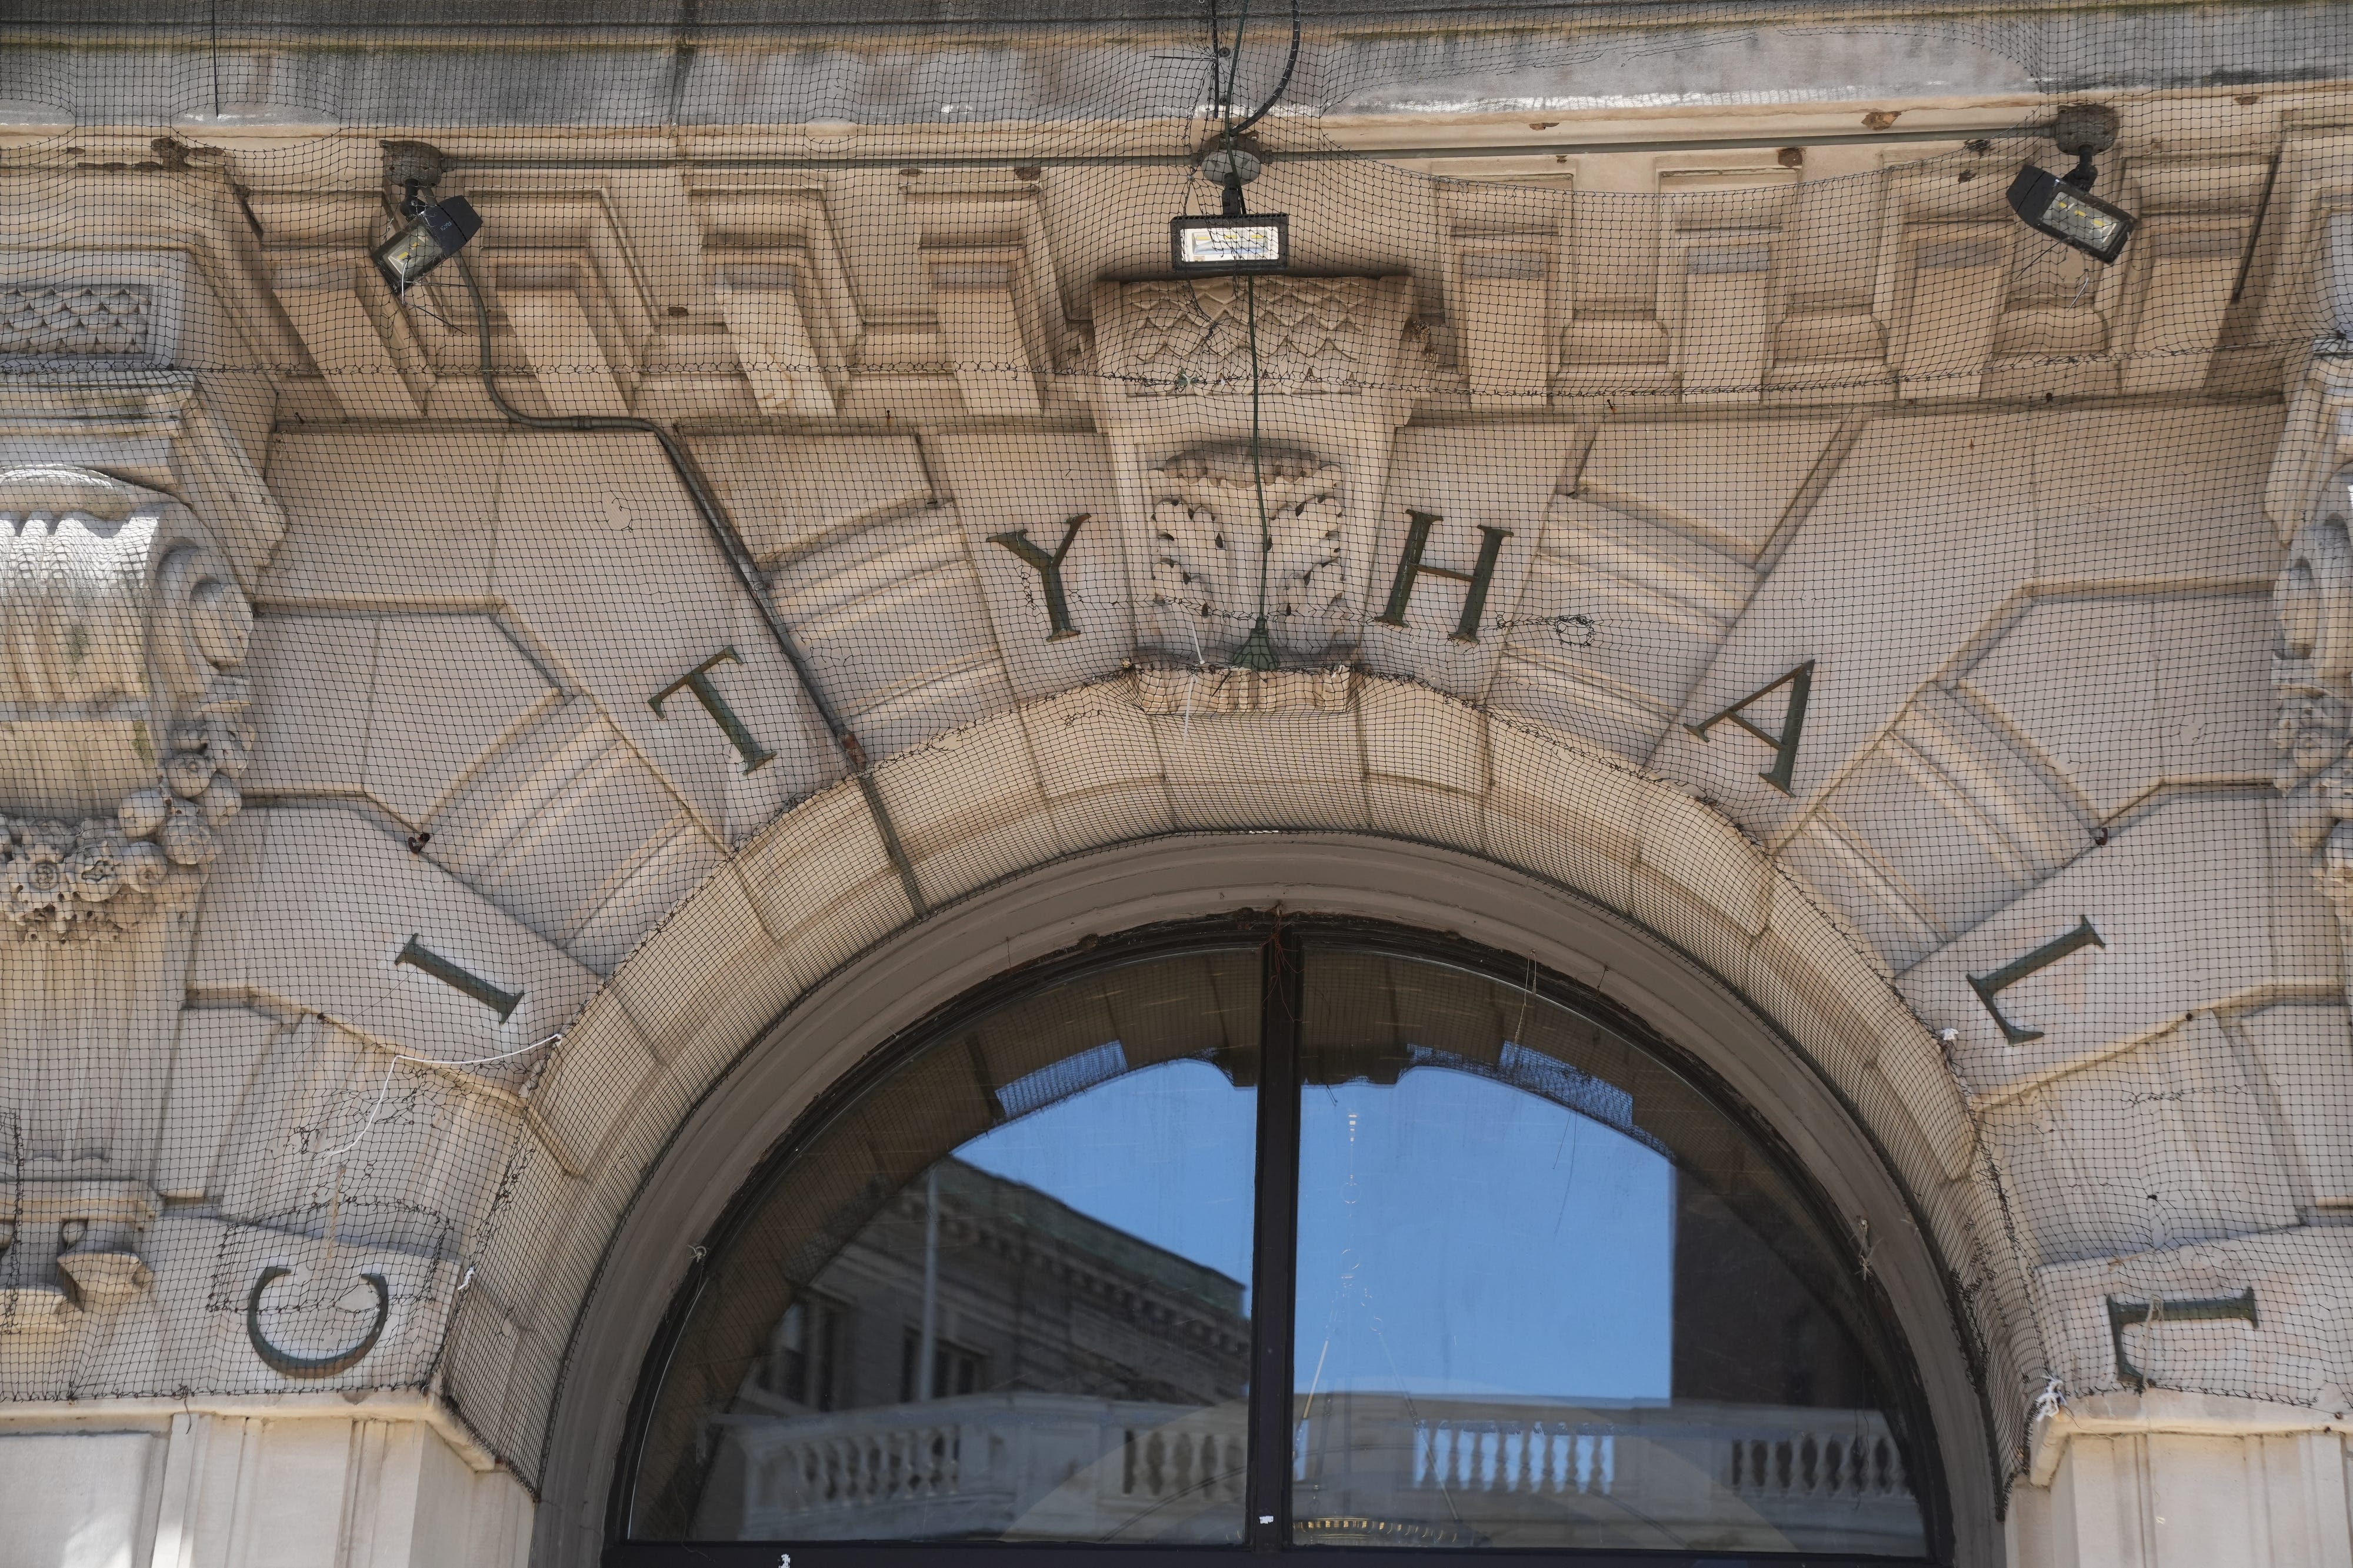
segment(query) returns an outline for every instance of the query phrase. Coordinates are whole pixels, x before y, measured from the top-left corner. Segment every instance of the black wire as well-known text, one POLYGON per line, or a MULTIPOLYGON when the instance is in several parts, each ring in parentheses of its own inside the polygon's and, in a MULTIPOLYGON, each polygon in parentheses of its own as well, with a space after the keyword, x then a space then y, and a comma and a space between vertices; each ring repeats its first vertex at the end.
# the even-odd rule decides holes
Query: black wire
MULTIPOLYGON (((1246 662, 1252 664, 1259 646, 1266 641, 1266 599, 1272 539, 1265 504, 1260 416, 1262 378, 1256 326, 1255 276, 1244 275, 1251 372, 1251 427, 1250 454, 1261 533, 1261 550, 1255 623, 1243 649, 1246 662)), ((1240 175, 1232 167, 1235 138, 1263 117, 1287 87, 1297 60, 1300 32, 1298 0, 1293 0, 1293 37, 1291 53, 1282 77, 1276 89, 1258 112, 1236 128, 1231 118, 1232 91, 1238 77, 1250 0, 1243 0, 1232 48, 1231 62, 1219 94, 1229 165, 1228 175, 1229 213, 1239 212, 1240 175)), ((1217 0, 1208 0, 1214 43, 1219 34, 1217 0)), ((1217 57, 1213 51, 1211 62, 1214 75, 1217 57)))
POLYGON ((799 680, 806 696, 853 767, 852 776, 866 800, 913 912, 920 917, 928 912, 916 877, 872 775, 872 767, 855 734, 829 704, 760 581, 756 563, 725 511, 679 441, 658 423, 635 417, 587 416, 539 416, 525 414, 509 403, 499 385, 493 362, 490 321, 484 298, 466 256, 455 257, 473 305, 480 339, 480 376, 492 402, 508 419, 528 427, 578 432, 630 431, 653 436, 736 575, 762 614, 772 637, 799 680))
MULTIPOLYGON (((1284 70, 1278 84, 1260 109, 1238 126, 1230 126, 1227 133, 1229 140, 1247 132, 1267 114, 1280 99, 1291 81, 1299 58, 1302 38, 1299 0, 1292 0, 1292 39, 1284 70)), ((1240 61, 1240 39, 1238 31, 1233 68, 1238 71, 1240 61)), ((1227 99, 1229 113, 1231 85, 1229 80, 1227 99)))
POLYGON ((1230 152, 1235 132, 1232 119, 1232 96, 1238 79, 1241 47, 1248 23, 1250 0, 1242 0, 1234 41, 1228 58, 1229 62, 1220 80, 1217 73, 1217 55, 1225 49, 1219 31, 1215 0, 1210 0, 1213 37, 1212 68, 1226 144, 1230 152))
POLYGON ((1229 121, 1228 91, 1219 62, 1223 48, 1221 24, 1218 0, 1208 0, 1208 8, 1211 46, 1211 95, 1219 109, 1220 121, 1229 121))

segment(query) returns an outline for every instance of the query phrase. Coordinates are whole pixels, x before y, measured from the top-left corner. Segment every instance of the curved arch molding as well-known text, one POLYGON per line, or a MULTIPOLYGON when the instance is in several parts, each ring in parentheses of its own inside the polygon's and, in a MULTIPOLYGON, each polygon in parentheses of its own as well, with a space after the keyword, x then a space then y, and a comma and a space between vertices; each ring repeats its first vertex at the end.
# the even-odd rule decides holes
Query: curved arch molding
MULTIPOLYGON (((844 542, 786 562, 763 533, 781 612, 858 687, 859 729, 908 859, 903 879, 772 647, 741 635, 733 577, 674 495, 640 483, 649 443, 452 435, 503 497, 463 549, 402 534, 353 548, 341 437, 283 437, 272 469, 297 515, 255 594, 253 805, 225 824, 199 910, 138 927, 107 974, 140 977, 136 1016, 82 1006, 94 978, 14 1016, 20 1039, 167 1038, 144 1096, 119 1093, 105 1048, 61 1053, 83 1077, 19 1127, 42 1158, 76 1148, 75 1106, 121 1106, 120 1148, 158 1151, 150 1180, 96 1201, 64 1179, 26 1192, 88 1233, 57 1257, 12 1250, 44 1331, 79 1335, 55 1366, 96 1364, 101 1310, 160 1314, 155 1384, 280 1391, 228 1313, 266 1262, 325 1267, 336 1173, 282 1157, 281 1130, 330 1113, 315 1158, 360 1138, 371 1194, 397 1200, 344 1267, 384 1272, 395 1307, 379 1343, 341 1385, 441 1384, 488 1447, 549 1489, 585 1474, 568 1390, 621 1398, 635 1364, 582 1373, 612 1289, 662 1299, 701 1221, 687 1212, 634 1263, 629 1235, 733 1070, 821 1016, 833 1032, 775 1098, 785 1116, 922 996, 1160 906, 1126 903, 1138 856, 1199 859, 1225 834, 1263 835, 1198 909, 1345 894, 1345 875, 1277 876, 1279 856, 1333 834, 1389 878, 1364 912, 1472 931, 1499 891, 1396 904, 1404 847, 1507 879, 1540 910, 1485 940, 1533 952, 1618 920, 1761 1022, 1757 1057, 1799 1064, 1894 1194, 1852 1205, 1880 1250, 1924 1237, 1915 1342, 1951 1342, 1953 1376, 1983 1388, 1978 1474, 2020 1468, 2029 1409, 2054 1376, 2072 1395, 2063 1419, 2190 1421, 2313 1431, 2352 1405, 2341 1348, 2353 1233, 2324 1217, 2353 1205, 2339 931, 2310 870, 2313 793, 2274 793, 2271 584, 2337 464, 2345 385, 2316 368, 2284 410, 2264 404, 2059 413, 2031 440, 2021 415, 1941 411, 1794 420, 1392 429, 1407 401, 1362 399, 1346 463, 1397 469, 1388 491, 1338 481, 1356 469, 1281 458, 1301 516, 1336 530, 1368 639, 1361 664, 1247 680, 1128 656, 1171 639, 1101 620, 1159 602, 1122 571, 1112 531, 1082 533, 1069 558, 1076 637, 1051 638, 1035 565, 999 536, 1059 544, 1071 518, 1220 511, 1235 487, 1216 456, 1167 458, 1142 396, 1100 410, 1108 435, 946 431, 924 444, 960 501, 940 506, 906 437, 714 438, 697 458, 739 477, 775 461, 844 542), (1443 513, 1473 483, 1543 524, 1497 543, 1488 607, 1516 628, 1508 648, 1375 616, 1397 588, 1369 496, 1443 513), (1770 567, 1672 580, 1695 608, 1687 641, 1604 643, 1574 679, 1550 650, 1591 633, 1588 592, 1639 607, 1690 550, 1669 541, 1612 577, 1604 566, 1668 513, 1760 551, 1810 474, 1826 485, 1770 567), (2010 487, 1990 574, 1949 573, 1954 521, 1980 516, 1988 475, 2010 487), (2042 440, 2094 435, 2097 458, 2031 505, 2013 481, 2042 440), (826 1013, 853 975, 899 952, 929 953, 860 1011, 826 1013), (990 901, 1083 869, 1101 882, 1053 918, 990 901), (1882 551, 1905 595, 1841 619, 1856 562, 1882 551), (574 514, 628 522, 649 575, 617 574, 598 531, 548 526, 574 514), (923 640, 843 593, 888 584, 888 603, 927 605, 923 640), (959 969, 936 943, 983 907, 987 944, 959 969), (1755 482, 1698 499, 1657 478, 1733 471, 1755 482), (2158 1304, 2229 1303, 2255 1292, 2244 1317, 2189 1317, 2158 1304), (370 1120, 395 1081, 399 1118, 370 1120)), ((1103 298, 1105 352, 1140 352, 1151 301, 1103 298)), ((1401 301, 1359 279, 1366 330, 1386 344, 1401 301)), ((1169 590, 1219 603, 1236 585, 1198 571, 1169 590)))
POLYGON ((545 1459, 541 1545, 550 1563, 594 1563, 599 1540, 593 1526, 568 1534, 565 1521, 597 1521, 643 1350, 685 1268, 683 1238, 702 1235, 748 1169, 827 1084, 872 1044, 1004 966, 1071 943, 1092 931, 1270 904, 1399 920, 1529 953, 1605 991, 1703 1058, 1788 1140, 1843 1213, 1882 1239, 1873 1257, 1918 1356, 1960 1521, 1958 1562, 1987 1563, 2000 1481, 1989 1423, 1953 1321, 1949 1282, 1927 1226, 1835 1088, 1769 1024, 1685 953, 1551 881, 1460 850, 1345 832, 1186 832, 1079 854, 999 884, 882 944, 825 982, 759 1039, 688 1118, 638 1194, 604 1264, 573 1348, 545 1459))
MULTIPOLYGON (((681 1237, 701 1235, 747 1167, 810 1099, 890 1033, 987 975, 1098 932, 1160 919, 1276 904, 1384 916, 1524 951, 1621 999, 1716 1067, 1776 1123, 1888 1257, 1904 1252, 1902 1308, 1936 1405, 1962 1513, 1991 1521, 1996 1471, 2019 1442, 2023 1370, 2041 1363, 2027 1276, 2008 1247, 1968 1112, 1937 1046, 1856 938, 1731 823, 1676 788, 1585 746, 1403 683, 1366 681, 1352 711, 1196 716, 1174 768, 1114 762, 1157 754, 1127 685, 1114 681, 1030 705, 903 753, 878 772, 934 914, 917 926, 860 796, 841 786, 810 799, 754 837, 629 958, 572 1027, 527 1113, 546 1157, 525 1162, 460 1314, 448 1361, 451 1389, 470 1420, 507 1452, 535 1453, 562 1382, 567 1401, 540 1476, 567 1495, 606 1468, 646 1337, 689 1260, 681 1237), (596 1299, 565 1365, 575 1307, 596 1299)), ((542 1511, 547 1521, 581 1520, 584 1495, 542 1511)))

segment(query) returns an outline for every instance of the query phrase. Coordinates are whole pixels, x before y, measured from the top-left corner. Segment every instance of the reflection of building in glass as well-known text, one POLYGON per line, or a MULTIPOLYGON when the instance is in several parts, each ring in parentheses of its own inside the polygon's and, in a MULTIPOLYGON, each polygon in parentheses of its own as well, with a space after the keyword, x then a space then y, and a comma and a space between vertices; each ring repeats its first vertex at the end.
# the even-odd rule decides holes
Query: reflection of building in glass
MULTIPOLYGON (((711 1467, 695 1522, 702 1538, 770 1540, 998 1538, 1230 1542, 1242 1494, 1247 1323, 1242 1284, 1076 1211, 1045 1194, 949 1159, 887 1202, 786 1309, 729 1413, 713 1418, 711 1467)), ((1902 1552, 1917 1542, 1917 1511, 1898 1446, 1851 1350, 1813 1322, 1800 1281, 1710 1193, 1681 1181, 1676 1340, 1720 1341, 1722 1325, 1695 1318, 1746 1299, 1767 1320, 1746 1387, 1732 1368, 1679 1359, 1672 1404, 1637 1409, 1552 1399, 1325 1395, 1300 1408, 1293 1449, 1294 1512, 1303 1539, 1335 1544, 1784 1548, 1799 1538, 1841 1551, 1902 1552), (1808 1386, 1803 1366, 1827 1367, 1834 1387, 1808 1386)))
POLYGON ((767 1356, 740 1391, 738 1411, 792 1415, 919 1400, 917 1371, 925 1328, 927 1279, 932 1281, 933 1397, 999 1391, 1049 1392, 1202 1406, 1243 1395, 1248 1328, 1242 1283, 1092 1218, 1035 1189, 949 1158, 936 1167, 936 1184, 919 1179, 886 1204, 797 1296, 771 1335, 767 1356), (938 1199, 935 1232, 925 1209, 933 1192, 938 1199))
POLYGON ((1091 1217, 1037 1190, 950 1159, 891 1199, 793 1300, 718 1429, 697 1529, 727 1539, 1033 1533, 1105 1530, 1105 1510, 1152 1521, 1145 1534, 1161 1539, 1208 1504, 1223 1505, 1212 1536, 1223 1536, 1240 1493, 1249 1324, 1242 1283, 1091 1217))
MULTIPOLYGON (((1823 1407, 1878 1407, 1887 1397, 1856 1343, 1791 1264, 1805 1254, 1796 1247, 1777 1250, 1719 1194, 1687 1176, 1678 1182, 1674 1240, 1673 1352, 1672 1389, 1675 1401, 1713 1400, 1739 1404, 1823 1407)), ((1768 1221, 1749 1205, 1749 1217, 1768 1221)))
POLYGON ((1876 1411, 1680 1402, 1663 1407, 1584 1406, 1568 1400, 1426 1398, 1374 1393, 1319 1398, 1304 1408, 1295 1436, 1293 1506, 1298 1537, 1322 1544, 1675 1549, 1739 1552, 1788 1551, 1801 1540, 1824 1552, 1904 1555, 1918 1551, 1918 1509, 1887 1421, 1876 1411))

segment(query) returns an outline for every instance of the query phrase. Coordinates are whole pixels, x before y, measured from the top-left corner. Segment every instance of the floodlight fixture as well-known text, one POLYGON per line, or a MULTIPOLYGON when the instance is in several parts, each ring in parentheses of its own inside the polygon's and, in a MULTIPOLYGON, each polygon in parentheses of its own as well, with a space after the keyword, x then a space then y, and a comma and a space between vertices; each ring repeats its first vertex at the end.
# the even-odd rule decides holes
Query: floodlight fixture
POLYGON ((2007 192, 2011 209, 2030 226, 2079 250, 2105 265, 2112 264, 2121 256, 2137 221, 2124 210, 2090 194, 2096 178, 2094 154, 2114 145, 2116 122, 2114 111, 2097 105, 2076 105, 2061 110, 2052 132, 2061 152, 2077 154, 2077 164, 2064 175, 2055 175, 2031 162, 2021 167, 2007 192))
POLYGON ((405 227, 370 252, 376 265, 395 291, 400 291, 456 253, 480 229, 481 220, 464 196, 450 196, 434 204, 418 202, 405 227))
POLYGON ((1182 216, 1170 219, 1171 268, 1179 275, 1284 272, 1290 264, 1287 214, 1248 214, 1241 187, 1261 173, 1260 160, 1247 151, 1220 149, 1208 153, 1201 163, 1202 175, 1222 187, 1221 214, 1213 216, 1182 216))
POLYGON ((428 195, 442 174, 443 162, 438 151, 421 142, 387 142, 387 175, 405 189, 400 210, 406 221, 400 229, 371 251, 371 258, 395 291, 400 292, 455 254, 481 229, 481 219, 463 195, 429 201, 428 195))

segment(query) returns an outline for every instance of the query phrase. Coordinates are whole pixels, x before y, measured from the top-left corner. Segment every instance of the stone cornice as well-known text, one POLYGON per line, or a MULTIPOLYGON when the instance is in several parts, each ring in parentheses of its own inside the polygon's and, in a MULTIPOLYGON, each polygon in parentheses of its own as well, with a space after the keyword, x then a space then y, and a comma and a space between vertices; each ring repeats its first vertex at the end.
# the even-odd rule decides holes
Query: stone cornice
MULTIPOLYGON (((1199 45, 1202 24, 1194 10, 1149 0, 1115 16, 1048 0, 1007 21, 905 3, 780 27, 690 26, 633 10, 515 4, 488 22, 395 28, 315 3, 278 5, 259 24, 248 15, 220 42, 232 107, 260 95, 311 132, 343 125, 771 125, 781 120, 841 120, 868 125, 1047 120, 1126 123, 1196 114, 1203 72, 1154 52, 1199 45), (459 54, 480 92, 450 95, 432 86, 459 54), (747 77, 747 56, 773 58, 747 77), (501 78, 529 89, 501 96, 501 78)), ((1393 114, 1409 120, 1487 111, 1734 107, 1814 100, 1855 103, 2118 89, 2169 90, 2335 80, 2353 75, 2353 36, 2329 4, 2138 6, 2130 60, 2111 44, 2115 6, 2095 2, 1968 6, 1926 0, 1919 4, 1545 7, 1484 6, 1373 13, 1353 5, 1312 8, 1306 64, 1289 98, 1295 112, 1393 114)), ((159 104, 143 98, 154 72, 105 68, 98 58, 152 52, 211 63, 204 29, 159 29, 146 15, 81 7, 12 25, 0 98, 17 109, 51 104, 79 126, 154 124, 212 109, 214 100, 159 104)), ((1271 20, 1246 46, 1243 92, 1270 90, 1282 66, 1287 31, 1271 20)))

